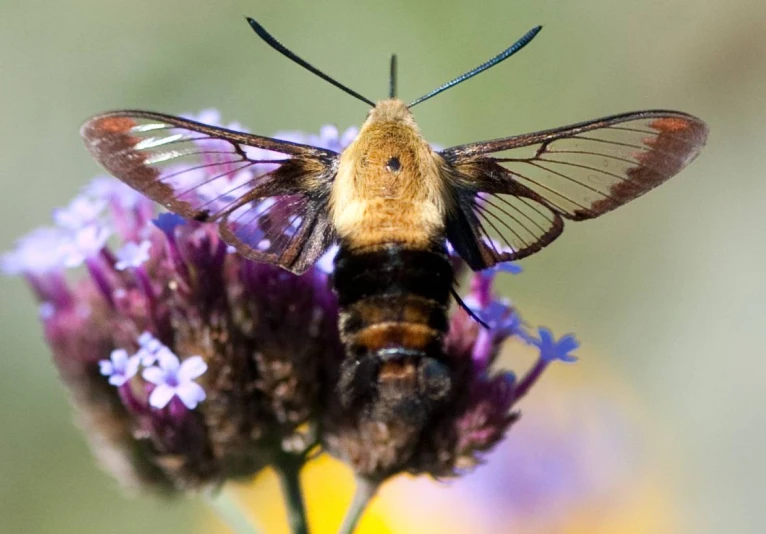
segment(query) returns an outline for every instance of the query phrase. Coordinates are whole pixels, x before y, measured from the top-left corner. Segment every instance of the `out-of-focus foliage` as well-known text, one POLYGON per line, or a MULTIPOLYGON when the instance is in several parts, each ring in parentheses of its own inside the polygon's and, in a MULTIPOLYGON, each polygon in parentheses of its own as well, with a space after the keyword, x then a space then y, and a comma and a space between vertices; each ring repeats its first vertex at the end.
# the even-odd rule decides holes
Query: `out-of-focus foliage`
MULTIPOLYGON (((617 376, 641 415, 628 418, 629 429, 652 455, 647 460, 657 478, 649 480, 626 517, 636 530, 650 513, 677 519, 675 532, 758 532, 760 524, 766 421, 762 399, 764 372, 761 338, 766 264, 762 147, 766 140, 766 6, 759 2, 711 0, 544 2, 389 1, 273 2, 170 0, 121 3, 93 1, 40 3, 6 0, 0 8, 0 140, 1 250, 10 248, 15 237, 48 220, 52 209, 63 204, 99 170, 82 147, 76 131, 86 116, 106 109, 137 107, 179 113, 214 106, 259 134, 288 129, 311 131, 333 120, 341 127, 362 122, 364 106, 277 56, 254 37, 241 16, 257 16, 282 42, 371 99, 385 96, 388 53, 399 52, 401 95, 411 100, 497 52, 537 23, 546 26, 534 44, 505 64, 415 109, 427 139, 444 146, 545 128, 631 109, 668 108, 692 112, 709 122, 712 134, 702 157, 672 182, 604 219, 571 227, 553 247, 523 262, 525 274, 509 279, 507 290, 535 325, 543 320, 557 331, 575 331, 582 344, 580 364, 555 371, 588 391, 617 376)), ((0 524, 10 532, 189 532, 200 512, 195 506, 140 499, 125 501, 111 479, 98 471, 75 427, 40 334, 35 308, 21 280, 0 280, 0 350, 4 365, 0 380, 0 524)), ((530 429, 534 410, 549 406, 544 387, 525 401, 530 429)), ((392 485, 366 522, 394 506, 392 485)), ((555 421, 564 425, 578 414, 563 413, 555 421)))

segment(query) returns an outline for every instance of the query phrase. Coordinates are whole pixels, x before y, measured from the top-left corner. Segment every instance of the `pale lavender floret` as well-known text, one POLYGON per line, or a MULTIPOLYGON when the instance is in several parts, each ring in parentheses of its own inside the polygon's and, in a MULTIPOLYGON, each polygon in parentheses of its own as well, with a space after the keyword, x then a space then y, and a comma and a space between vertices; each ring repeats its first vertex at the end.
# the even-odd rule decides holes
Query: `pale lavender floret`
POLYGON ((145 240, 138 244, 131 242, 127 243, 117 251, 116 255, 117 261, 114 268, 121 271, 130 268, 138 267, 147 261, 150 257, 149 250, 151 246, 151 241, 145 240))
POLYGON ((315 265, 317 269, 326 274, 331 274, 334 270, 334 261, 339 249, 339 245, 332 245, 317 261, 315 265))
POLYGON ((346 147, 350 144, 355 140, 359 133, 359 129, 353 126, 346 129, 340 136, 339 142, 341 150, 346 147))
POLYGON ((38 308, 38 316, 41 320, 45 321, 51 318, 55 314, 56 310, 55 305, 51 302, 46 301, 41 303, 38 308))
POLYGON ((149 332, 143 332, 138 338, 139 350, 136 355, 140 357, 142 365, 147 367, 156 364, 158 352, 163 349, 169 350, 149 332))
POLYGON ((66 233, 58 228, 42 227, 31 232, 17 241, 17 246, 13 251, 3 254, 0 258, 0 270, 6 275, 35 274, 42 274, 58 270, 63 267, 66 253, 63 245, 68 241, 66 233))
POLYGON ((342 152, 358 135, 359 131, 357 127, 349 127, 342 134, 334 125, 325 125, 320 130, 319 134, 308 135, 299 131, 286 131, 275 133, 275 138, 295 143, 310 145, 338 152, 342 152))
POLYGON ((109 383, 114 386, 119 387, 123 385, 137 373, 140 363, 140 359, 137 355, 129 356, 126 350, 122 349, 115 349, 112 352, 109 360, 103 360, 99 361, 99 370, 102 375, 109 377, 109 383))
POLYGON ((161 344, 149 331, 144 331, 137 339, 138 343, 140 347, 145 348, 154 352, 160 348, 161 344))
POLYGON ((206 373, 207 365, 200 356, 192 356, 180 362, 177 356, 165 346, 158 353, 158 365, 144 369, 142 375, 145 380, 155 385, 149 397, 149 404, 156 409, 163 409, 174 397, 178 397, 188 409, 193 409, 206 398, 205 390, 193 380, 206 373))
POLYGON ((221 115, 219 111, 214 108, 208 108, 202 110, 196 114, 186 114, 182 115, 182 117, 197 121, 206 124, 216 126, 221 126, 221 115))
POLYGON ((121 207, 127 209, 132 209, 145 199, 142 194, 134 190, 122 182, 111 176, 100 176, 92 180, 88 185, 83 188, 84 193, 92 197, 97 200, 103 200, 115 203, 121 207))
POLYGON ((539 335, 539 339, 534 339, 533 342, 538 348, 540 352, 540 359, 546 362, 560 361, 569 363, 577 361, 577 357, 570 354, 579 347, 579 343, 576 339, 573 334, 566 334, 557 341, 550 330, 545 327, 539 327, 538 331, 539 335))
MULTIPOLYGON (((488 248, 498 254, 513 254, 517 252, 517 250, 496 239, 489 237, 483 237, 481 240, 488 248)), ((500 271, 509 272, 516 274, 521 271, 521 267, 517 266, 511 262, 506 261, 495 265, 495 266, 490 269, 495 269, 500 271)))
POLYGON ((81 265, 87 260, 97 255, 105 246, 107 241, 111 234, 111 230, 100 224, 92 223, 78 229, 69 235, 67 241, 62 244, 64 252, 64 265, 70 268, 77 267, 81 265))
POLYGON ((223 127, 232 130, 243 132, 249 131, 240 123, 235 121, 224 125, 222 119, 220 111, 214 108, 206 108, 197 113, 190 113, 180 114, 181 117, 208 125, 219 127, 223 127))
POLYGON ((73 230, 77 230, 85 226, 97 222, 106 207, 106 202, 100 198, 92 199, 82 195, 77 195, 70 203, 67 207, 55 209, 53 213, 53 218, 56 224, 60 227, 73 230))
POLYGON ((340 135, 337 127, 333 125, 325 125, 320 128, 319 135, 308 135, 308 144, 325 148, 338 152, 343 149, 340 146, 340 135))
POLYGON ((274 134, 274 138, 280 140, 291 142, 291 143, 306 144, 308 140, 306 135, 302 132, 298 131, 291 131, 280 131, 274 134))

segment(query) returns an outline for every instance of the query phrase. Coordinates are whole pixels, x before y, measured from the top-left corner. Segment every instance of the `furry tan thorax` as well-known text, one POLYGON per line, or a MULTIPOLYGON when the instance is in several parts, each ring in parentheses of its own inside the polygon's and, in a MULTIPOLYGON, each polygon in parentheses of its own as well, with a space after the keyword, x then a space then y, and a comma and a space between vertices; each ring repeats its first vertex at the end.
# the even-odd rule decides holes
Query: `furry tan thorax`
POLYGON ((379 102, 370 112, 356 140, 341 153, 337 176, 333 185, 330 203, 332 221, 339 236, 347 245, 355 249, 372 249, 395 242, 414 249, 426 246, 443 235, 446 204, 441 159, 423 138, 409 110, 400 99, 387 99, 379 102), (399 165, 389 165, 393 157, 399 165))

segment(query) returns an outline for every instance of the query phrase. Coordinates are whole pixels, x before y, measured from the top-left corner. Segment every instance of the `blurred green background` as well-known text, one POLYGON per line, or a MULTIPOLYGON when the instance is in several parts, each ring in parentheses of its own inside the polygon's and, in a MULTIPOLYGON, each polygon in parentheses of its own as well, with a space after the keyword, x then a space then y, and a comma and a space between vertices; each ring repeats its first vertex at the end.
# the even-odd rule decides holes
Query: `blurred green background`
MULTIPOLYGON (((658 467, 671 474, 682 532, 761 532, 766 465, 765 354, 760 336, 766 331, 766 221, 763 147, 766 137, 766 3, 734 0, 467 2, 463 0, 268 2, 264 1, 134 0, 130 2, 1 0, 0 7, 0 249, 11 249, 16 237, 49 221, 51 209, 65 204, 99 170, 84 149, 76 131, 90 114, 114 108, 143 108, 178 114, 213 107, 264 136, 284 128, 314 131, 327 122, 343 128, 362 122, 367 108, 269 50, 252 34, 241 15, 253 15, 298 53, 371 99, 385 97, 389 53, 400 54, 400 94, 409 101, 496 53, 537 23, 546 26, 534 44, 505 64, 419 107, 415 113, 427 139, 444 146, 532 131, 624 111, 651 108, 680 109, 707 120, 712 134, 702 156, 682 175, 646 197, 598 221, 571 226, 553 247, 524 261, 525 275, 507 279, 505 289, 533 324, 546 323, 558 332, 575 331, 583 345, 578 373, 604 367, 628 387, 645 416, 637 429, 667 463, 658 467)), ((0 312, 0 532, 191 532, 201 512, 193 502, 172 503, 143 498, 125 501, 112 479, 99 472, 75 426, 42 339, 35 306, 21 279, 1 279, 0 312)))

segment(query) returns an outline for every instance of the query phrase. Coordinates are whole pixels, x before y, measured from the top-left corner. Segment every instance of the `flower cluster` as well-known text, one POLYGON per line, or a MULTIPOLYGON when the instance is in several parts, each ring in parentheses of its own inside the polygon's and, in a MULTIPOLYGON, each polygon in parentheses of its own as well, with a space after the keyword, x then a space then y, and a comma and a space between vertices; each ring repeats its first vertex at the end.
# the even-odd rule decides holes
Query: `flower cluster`
MULTIPOLYGON (((333 250, 302 276, 242 258, 220 239, 213 225, 189 221, 168 213, 158 213, 150 201, 109 176, 94 179, 67 207, 54 211, 54 226, 37 230, 19 240, 16 249, 1 258, 4 273, 24 275, 40 303, 40 318, 56 364, 97 454, 121 480, 169 491, 193 489, 251 475, 286 454, 309 450, 315 443, 347 462, 359 476, 379 481, 403 471, 446 478, 476 465, 519 416, 511 410, 553 360, 572 361, 577 343, 571 335, 557 341, 548 329, 529 330, 512 304, 494 295, 491 284, 501 271, 518 272, 518 266, 508 265, 473 275, 466 305, 490 327, 485 330, 461 307, 453 312, 444 349, 458 387, 448 403, 424 423, 371 420, 366 413, 342 406, 335 389, 344 351, 338 335, 338 305, 330 284, 333 250), (491 369, 505 341, 513 337, 539 348, 539 361, 521 378, 491 369), (68 275, 65 270, 84 266, 86 276, 68 275)), ((290 132, 277 137, 341 151, 357 134, 325 126, 316 137, 290 132)), ((217 113, 208 110, 197 119, 217 124, 217 113)), ((213 198, 221 192, 199 190, 213 198)), ((248 179, 236 173, 231 181, 248 179)))

